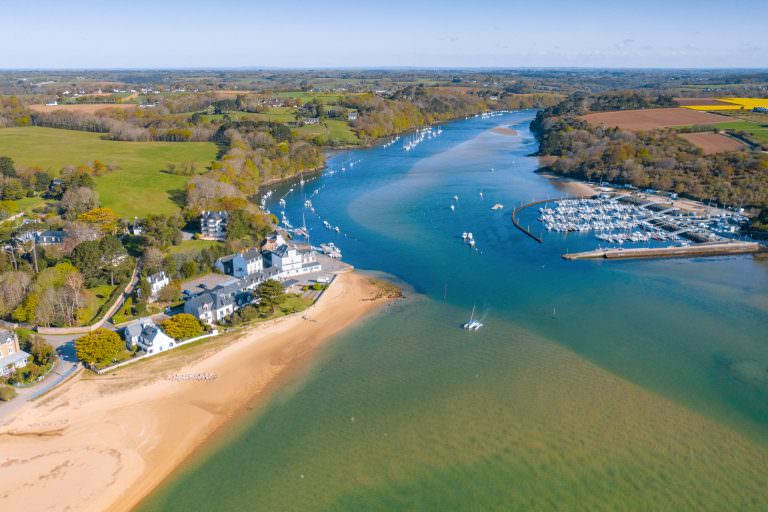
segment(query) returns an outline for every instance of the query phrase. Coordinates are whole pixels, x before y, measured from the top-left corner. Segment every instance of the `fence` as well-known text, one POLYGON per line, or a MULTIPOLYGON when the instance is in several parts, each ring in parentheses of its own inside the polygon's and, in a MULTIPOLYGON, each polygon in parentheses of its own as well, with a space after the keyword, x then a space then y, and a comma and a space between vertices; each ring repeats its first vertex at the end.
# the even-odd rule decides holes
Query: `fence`
POLYGON ((136 362, 145 359, 161 354, 169 352, 179 347, 200 340, 216 336, 220 333, 214 329, 211 333, 200 336, 179 342, 171 349, 167 351, 152 353, 154 354, 145 354, 110 366, 96 371, 96 373, 100 375, 128 365, 136 362))

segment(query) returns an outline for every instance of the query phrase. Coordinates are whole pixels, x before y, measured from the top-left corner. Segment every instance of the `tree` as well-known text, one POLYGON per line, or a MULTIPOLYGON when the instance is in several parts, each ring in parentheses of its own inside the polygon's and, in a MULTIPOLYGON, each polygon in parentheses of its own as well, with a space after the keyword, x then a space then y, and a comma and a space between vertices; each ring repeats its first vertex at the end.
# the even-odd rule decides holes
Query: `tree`
POLYGON ((166 334, 175 339, 180 340, 187 339, 199 336, 203 333, 203 328, 197 318, 190 314, 183 313, 171 317, 167 319, 162 323, 162 327, 166 334))
POLYGON ((6 272, 0 275, 0 316, 6 316, 18 306, 24 298, 30 286, 32 279, 30 275, 24 272, 10 271, 12 272, 6 272))
POLYGON ((261 300, 260 304, 270 308, 270 314, 273 314, 276 306, 284 300, 285 296, 283 285, 278 281, 271 279, 260 284, 258 288, 258 293, 261 300))
POLYGON ((91 188, 79 186, 68 188, 64 193, 61 200, 61 207, 67 219, 73 220, 81 214, 98 207, 99 201, 97 192, 91 188))
POLYGON ((80 214, 76 217, 79 221, 96 226, 103 233, 114 233, 117 226, 117 216, 114 211, 109 208, 99 207, 80 214))
POLYGON ((21 349, 27 352, 32 356, 34 364, 41 366, 46 366, 52 363, 56 357, 56 353, 54 349, 42 336, 30 334, 26 336, 20 335, 20 343, 21 349))
POLYGON ((3 175, 11 177, 15 177, 16 173, 14 161, 10 157, 6 156, 0 156, 0 171, 3 175))
POLYGON ((151 246, 146 248, 143 254, 144 268, 148 274, 152 274, 158 272, 161 268, 163 261, 163 255, 161 250, 156 247, 151 246))
POLYGON ((198 267, 194 260, 188 260, 181 264, 180 272, 184 278, 190 278, 194 276, 198 271, 198 267))
POLYGON ((157 297, 158 301, 163 302, 176 302, 179 298, 181 294, 181 284, 177 281, 173 281, 159 291, 157 297))
POLYGON ((99 328, 92 332, 75 340, 75 348, 78 359, 89 365, 98 364, 103 364, 112 361, 122 349, 124 345, 122 340, 118 334, 113 331, 103 328, 99 328))

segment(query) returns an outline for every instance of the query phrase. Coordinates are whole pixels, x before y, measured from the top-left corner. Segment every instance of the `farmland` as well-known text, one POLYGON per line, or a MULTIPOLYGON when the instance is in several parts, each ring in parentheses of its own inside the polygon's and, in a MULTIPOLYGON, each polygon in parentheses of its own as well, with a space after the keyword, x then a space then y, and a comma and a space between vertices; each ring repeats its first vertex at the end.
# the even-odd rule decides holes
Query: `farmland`
POLYGON ((168 163, 194 160, 202 167, 215 158, 216 148, 212 143, 127 142, 105 140, 95 133, 36 127, 0 129, 0 154, 12 157, 18 166, 35 166, 56 171, 67 165, 77 165, 98 159, 107 164, 116 163, 120 169, 96 178, 96 189, 99 193, 102 205, 113 209, 122 217, 142 216, 148 213, 173 213, 179 210, 178 197, 183 191, 188 178, 162 172, 168 163))
POLYGON ((710 132, 699 132, 697 133, 683 133, 680 136, 692 144, 702 149, 705 154, 712 154, 739 150, 745 148, 744 144, 730 137, 721 134, 710 132))
POLYGON ((587 114, 581 117, 593 125, 603 125, 609 127, 617 127, 621 129, 633 131, 645 131, 670 127, 693 125, 710 125, 724 122, 726 118, 716 114, 683 108, 657 108, 655 109, 629 110, 601 112, 587 114))
POLYGON ((764 98, 740 98, 730 97, 728 98, 709 98, 700 102, 696 101, 686 101, 685 104, 678 101, 684 108, 702 111, 751 110, 758 107, 768 108, 768 99, 764 98))
POLYGON ((768 125, 762 125, 752 122, 739 120, 732 122, 726 122, 715 125, 715 127, 721 130, 729 130, 738 132, 742 131, 750 134, 758 141, 764 144, 768 144, 768 125))
POLYGON ((131 103, 97 103, 95 104, 61 104, 53 106, 38 104, 33 104, 29 106, 30 110, 41 113, 50 113, 56 111, 60 111, 73 112, 85 114, 92 114, 102 110, 110 108, 123 109, 129 109, 136 108, 136 105, 131 103))

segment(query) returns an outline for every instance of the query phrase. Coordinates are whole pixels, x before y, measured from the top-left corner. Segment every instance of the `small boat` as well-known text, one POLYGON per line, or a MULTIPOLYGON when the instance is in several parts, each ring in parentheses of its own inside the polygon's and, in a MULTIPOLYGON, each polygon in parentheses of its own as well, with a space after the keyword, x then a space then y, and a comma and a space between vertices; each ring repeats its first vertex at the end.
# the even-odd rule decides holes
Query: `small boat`
POLYGON ((476 244, 476 241, 474 239, 470 239, 468 243, 471 248, 474 248, 476 244))
POLYGON ((468 233, 467 232, 463 232, 461 236, 462 236, 462 239, 466 241, 468 237, 468 233))
POLYGON ((471 331, 476 331, 485 326, 480 322, 474 318, 475 312, 475 307, 473 306, 472 312, 469 321, 463 324, 463 329, 471 331))
POLYGON ((483 197, 483 193, 482 190, 479 194, 482 199, 483 197))
POLYGON ((459 196, 458 195, 454 195, 453 198, 454 201, 458 201, 459 200, 459 196))
POLYGON ((338 233, 340 232, 340 229, 337 225, 334 229, 335 232, 338 233))
POLYGON ((454 211, 455 209, 455 205, 451 204, 450 207, 451 211, 454 211))
POLYGON ((492 206, 491 210, 495 211, 500 210, 504 208, 504 205, 499 203, 497 203, 492 206))

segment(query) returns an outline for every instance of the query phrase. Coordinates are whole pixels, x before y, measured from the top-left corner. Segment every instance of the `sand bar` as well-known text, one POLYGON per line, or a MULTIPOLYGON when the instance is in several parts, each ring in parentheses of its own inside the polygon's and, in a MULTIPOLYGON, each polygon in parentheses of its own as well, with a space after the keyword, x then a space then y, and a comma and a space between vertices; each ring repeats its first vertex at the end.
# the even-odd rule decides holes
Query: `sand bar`
POLYGON ((288 317, 185 350, 178 351, 99 377, 86 374, 71 381, 42 399, 26 405, 0 428, 0 510, 31 510, 126 511, 134 506, 186 460, 207 438, 244 408, 263 400, 276 385, 278 379, 303 363, 316 347, 386 303, 379 288, 369 278, 356 273, 348 273, 339 276, 318 302, 303 314, 288 317), (178 378, 202 374, 205 378, 178 378))

